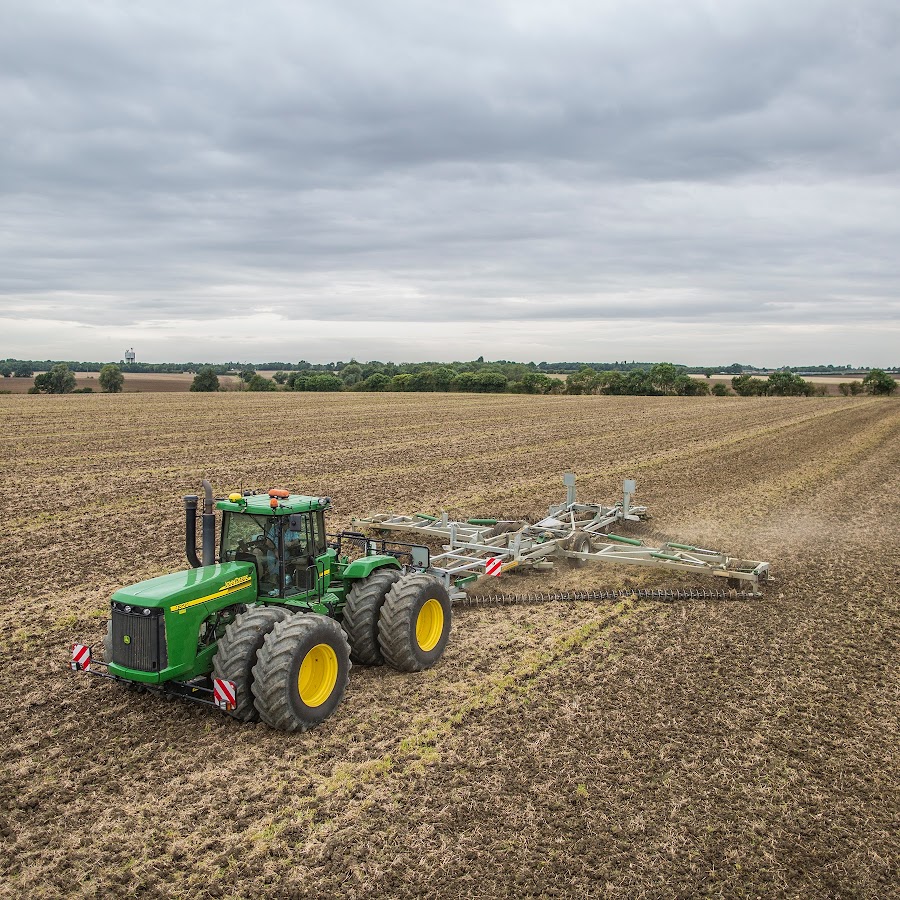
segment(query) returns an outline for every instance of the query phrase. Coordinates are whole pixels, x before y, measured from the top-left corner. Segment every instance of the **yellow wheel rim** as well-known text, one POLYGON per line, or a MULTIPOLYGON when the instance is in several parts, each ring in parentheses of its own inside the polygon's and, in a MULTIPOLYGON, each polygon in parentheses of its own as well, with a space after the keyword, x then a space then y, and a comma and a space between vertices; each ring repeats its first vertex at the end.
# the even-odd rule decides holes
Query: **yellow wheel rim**
POLYGON ((421 650, 430 651, 437 645, 443 633, 444 625, 444 611, 438 600, 433 598, 426 601, 419 611, 416 623, 416 640, 421 650))
POLYGON ((338 659, 333 649, 329 644, 321 643, 310 649, 304 658, 298 673, 298 691, 301 701, 308 707, 318 707, 329 698, 337 682, 338 670, 338 659))

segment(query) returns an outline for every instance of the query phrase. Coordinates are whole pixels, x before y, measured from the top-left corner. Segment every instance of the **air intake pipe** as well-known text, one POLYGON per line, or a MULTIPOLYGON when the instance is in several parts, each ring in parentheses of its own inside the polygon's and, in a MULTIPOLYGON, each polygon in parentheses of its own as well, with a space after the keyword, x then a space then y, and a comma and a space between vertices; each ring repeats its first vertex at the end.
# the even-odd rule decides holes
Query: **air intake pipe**
POLYGON ((195 568, 199 567, 201 563, 197 555, 196 540, 196 518, 198 502, 199 499, 197 495, 188 495, 183 498, 185 507, 185 551, 187 559, 190 565, 195 568))
POLYGON ((199 497, 195 495, 188 495, 184 497, 185 511, 185 551, 188 562, 194 568, 215 564, 216 524, 213 502, 213 494, 210 482, 204 478, 203 485, 205 495, 202 517, 202 545, 201 549, 202 559, 198 557, 196 543, 196 522, 199 497))

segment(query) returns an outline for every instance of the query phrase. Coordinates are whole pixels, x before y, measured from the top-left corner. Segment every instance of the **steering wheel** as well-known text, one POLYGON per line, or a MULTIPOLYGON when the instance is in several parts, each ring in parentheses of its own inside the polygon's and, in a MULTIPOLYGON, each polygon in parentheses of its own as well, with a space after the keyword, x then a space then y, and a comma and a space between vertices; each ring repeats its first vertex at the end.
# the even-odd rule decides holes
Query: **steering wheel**
POLYGON ((275 552, 277 548, 274 540, 266 535, 262 534, 248 543, 250 547, 255 546, 264 551, 269 550, 275 552))

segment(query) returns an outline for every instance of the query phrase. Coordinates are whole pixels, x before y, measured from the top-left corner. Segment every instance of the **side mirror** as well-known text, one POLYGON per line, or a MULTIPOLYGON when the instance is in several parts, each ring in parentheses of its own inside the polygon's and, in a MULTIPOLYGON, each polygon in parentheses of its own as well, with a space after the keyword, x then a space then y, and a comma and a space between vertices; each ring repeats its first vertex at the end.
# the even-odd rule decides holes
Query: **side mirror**
POLYGON ((289 518, 289 530, 298 532, 302 532, 304 529, 306 517, 302 514, 292 514, 289 518))

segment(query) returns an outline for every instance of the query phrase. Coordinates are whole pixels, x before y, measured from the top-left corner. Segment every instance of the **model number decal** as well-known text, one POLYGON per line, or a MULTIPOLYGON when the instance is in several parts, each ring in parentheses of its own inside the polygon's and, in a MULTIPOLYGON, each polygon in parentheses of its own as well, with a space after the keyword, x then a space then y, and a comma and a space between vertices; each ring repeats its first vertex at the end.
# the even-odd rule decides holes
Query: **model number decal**
POLYGON ((252 577, 248 574, 244 575, 236 578, 229 581, 224 584, 220 590, 224 590, 230 587, 250 582, 252 577))
POLYGON ((236 592, 253 579, 248 575, 244 575, 227 582, 219 589, 215 593, 180 604, 171 607, 171 612, 177 612, 183 615, 188 608, 219 597, 236 592))

